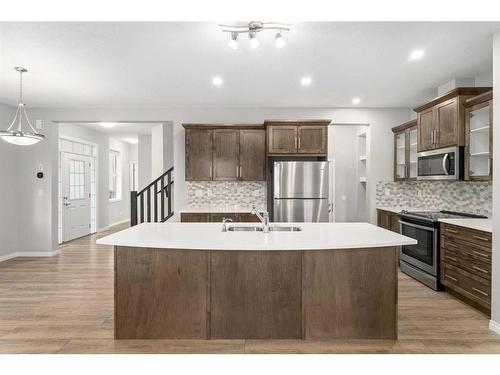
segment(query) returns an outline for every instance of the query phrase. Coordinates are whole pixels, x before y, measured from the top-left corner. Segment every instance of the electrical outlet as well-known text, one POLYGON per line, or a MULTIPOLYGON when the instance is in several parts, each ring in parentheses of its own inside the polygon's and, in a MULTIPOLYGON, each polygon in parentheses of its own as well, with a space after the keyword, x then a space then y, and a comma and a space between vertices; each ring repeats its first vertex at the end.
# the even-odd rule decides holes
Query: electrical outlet
POLYGON ((38 167, 38 171, 42 172, 44 169, 44 165, 43 164, 39 164, 38 167))
POLYGON ((388 197, 390 196, 390 189, 385 189, 385 196, 388 197))

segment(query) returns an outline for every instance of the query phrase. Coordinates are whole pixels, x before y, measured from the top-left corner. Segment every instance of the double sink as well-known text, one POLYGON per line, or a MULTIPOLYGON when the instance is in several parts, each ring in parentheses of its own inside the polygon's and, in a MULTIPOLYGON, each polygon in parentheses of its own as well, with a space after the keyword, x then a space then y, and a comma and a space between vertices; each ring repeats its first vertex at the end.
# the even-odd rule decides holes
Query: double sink
MULTIPOLYGON (((227 231, 232 232, 237 232, 242 231, 246 232, 249 231, 260 232, 264 231, 262 226, 233 226, 227 228, 227 231)), ((269 230, 270 232, 275 231, 295 232, 303 230, 301 228, 294 226, 269 226, 269 230)))

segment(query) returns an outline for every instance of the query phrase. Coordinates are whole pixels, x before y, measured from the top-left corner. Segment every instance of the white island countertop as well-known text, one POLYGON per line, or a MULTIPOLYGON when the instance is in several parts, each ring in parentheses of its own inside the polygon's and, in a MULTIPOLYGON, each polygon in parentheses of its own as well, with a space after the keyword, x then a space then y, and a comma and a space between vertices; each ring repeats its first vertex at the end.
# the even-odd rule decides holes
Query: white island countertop
MULTIPOLYGON (((185 223, 173 222, 171 223, 143 223, 97 240, 97 244, 134 247, 175 249, 214 250, 314 250, 360 248, 387 247, 417 244, 416 240, 381 228, 368 223, 272 223, 271 226, 299 226, 303 231, 293 232, 272 232, 265 234, 261 232, 221 232, 222 227, 220 223, 185 223)), ((259 223, 240 223, 233 226, 241 226, 260 225, 259 223)))

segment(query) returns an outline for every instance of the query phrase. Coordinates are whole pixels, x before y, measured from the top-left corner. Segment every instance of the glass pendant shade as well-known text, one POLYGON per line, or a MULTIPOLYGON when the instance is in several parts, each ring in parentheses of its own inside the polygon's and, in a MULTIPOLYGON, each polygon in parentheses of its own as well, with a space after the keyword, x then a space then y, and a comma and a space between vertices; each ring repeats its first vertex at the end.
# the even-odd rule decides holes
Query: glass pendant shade
POLYGON ((20 73, 20 83, 19 100, 15 115, 9 127, 5 130, 0 130, 0 138, 5 141, 12 144, 24 146, 35 144, 45 139, 45 136, 36 132, 36 131, 30 122, 22 99, 22 74, 28 71, 24 68, 18 67, 13 68, 20 73), (23 116, 28 126, 27 131, 23 131, 23 116))

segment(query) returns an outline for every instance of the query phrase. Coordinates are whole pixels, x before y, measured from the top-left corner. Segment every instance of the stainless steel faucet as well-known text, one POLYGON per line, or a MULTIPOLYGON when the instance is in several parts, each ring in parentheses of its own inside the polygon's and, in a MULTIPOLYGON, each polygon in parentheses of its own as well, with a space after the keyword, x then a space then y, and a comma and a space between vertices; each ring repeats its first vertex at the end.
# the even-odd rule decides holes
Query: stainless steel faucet
POLYGON ((229 222, 231 222, 234 221, 230 218, 226 218, 224 217, 222 221, 222 232, 227 232, 227 224, 225 223, 229 222))
POLYGON ((256 215, 262 223, 263 225, 263 233, 269 233, 269 213, 266 211, 262 211, 262 214, 257 210, 255 206, 252 209, 251 213, 256 215))

